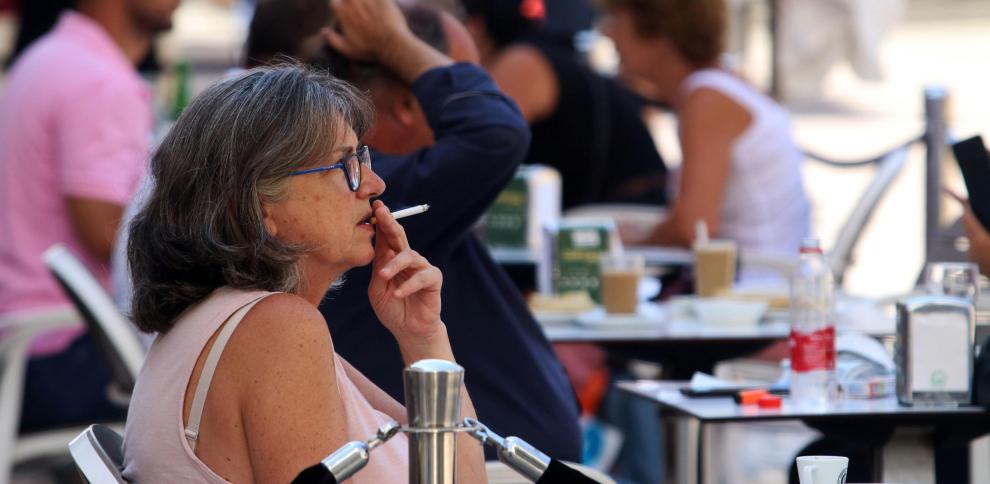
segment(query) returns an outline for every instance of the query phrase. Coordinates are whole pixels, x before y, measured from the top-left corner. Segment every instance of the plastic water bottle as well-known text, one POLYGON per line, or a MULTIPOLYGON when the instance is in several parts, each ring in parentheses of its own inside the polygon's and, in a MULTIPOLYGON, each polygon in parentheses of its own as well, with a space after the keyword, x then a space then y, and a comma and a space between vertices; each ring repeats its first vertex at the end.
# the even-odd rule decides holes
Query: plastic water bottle
POLYGON ((789 341, 791 370, 790 387, 791 400, 795 406, 803 409, 816 410, 827 408, 833 399, 836 391, 835 372, 834 281, 830 268, 825 260, 817 238, 803 240, 800 251, 800 262, 791 277, 790 284, 791 291, 790 306, 792 324, 789 341))

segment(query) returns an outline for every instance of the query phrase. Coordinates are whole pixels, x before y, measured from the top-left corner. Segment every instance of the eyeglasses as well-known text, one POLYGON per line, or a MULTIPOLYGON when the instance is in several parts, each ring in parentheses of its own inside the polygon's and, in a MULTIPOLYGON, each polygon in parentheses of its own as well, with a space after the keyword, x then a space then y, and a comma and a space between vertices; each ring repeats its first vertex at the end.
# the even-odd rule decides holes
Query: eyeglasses
POLYGON ((367 166, 370 170, 371 164, 371 159, 368 147, 365 145, 360 145, 354 153, 349 154, 333 165, 318 167, 308 169, 292 171, 287 175, 294 176, 338 169, 343 169, 348 186, 352 192, 356 192, 361 185, 362 177, 361 165, 367 166))

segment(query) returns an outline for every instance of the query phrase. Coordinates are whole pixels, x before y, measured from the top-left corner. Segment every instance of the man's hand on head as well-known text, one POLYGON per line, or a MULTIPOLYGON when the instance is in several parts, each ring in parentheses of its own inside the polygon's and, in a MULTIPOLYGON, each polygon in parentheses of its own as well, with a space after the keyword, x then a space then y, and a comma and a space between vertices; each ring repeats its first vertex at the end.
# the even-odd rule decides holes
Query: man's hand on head
POLYGON ((380 54, 400 43, 407 42, 412 35, 400 10, 393 0, 329 0, 337 23, 336 28, 325 28, 322 34, 331 47, 349 58, 365 60, 380 60, 380 54))
POLYGON ((448 65, 453 62, 444 54, 436 50, 412 34, 401 11, 393 0, 330 0, 330 5, 337 20, 337 29, 323 29, 322 35, 331 48, 351 59, 374 60, 381 64, 405 82, 411 84, 422 74, 434 68, 448 65))

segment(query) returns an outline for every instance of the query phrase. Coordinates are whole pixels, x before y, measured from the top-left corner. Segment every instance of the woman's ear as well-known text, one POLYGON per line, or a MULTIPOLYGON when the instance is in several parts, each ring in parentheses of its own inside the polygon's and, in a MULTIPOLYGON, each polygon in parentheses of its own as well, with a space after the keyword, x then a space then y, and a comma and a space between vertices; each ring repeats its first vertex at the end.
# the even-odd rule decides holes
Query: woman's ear
POLYGON ((273 212, 273 208, 271 204, 267 202, 262 202, 261 206, 263 214, 263 221, 268 232, 273 237, 277 236, 277 224, 274 217, 273 212))

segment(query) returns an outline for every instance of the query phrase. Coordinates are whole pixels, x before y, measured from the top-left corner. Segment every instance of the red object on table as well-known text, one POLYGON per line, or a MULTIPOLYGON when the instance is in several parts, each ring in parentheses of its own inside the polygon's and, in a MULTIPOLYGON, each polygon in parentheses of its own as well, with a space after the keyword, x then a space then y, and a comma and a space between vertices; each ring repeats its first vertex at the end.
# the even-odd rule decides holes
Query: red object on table
POLYGON ((782 398, 777 395, 767 394, 758 399, 758 404, 759 408, 776 409, 781 408, 782 404, 782 398))
POLYGON ((742 405, 754 405, 758 404, 761 399, 765 396, 769 394, 767 390, 763 389, 757 389, 755 390, 748 390, 739 392, 738 397, 738 403, 742 405))

